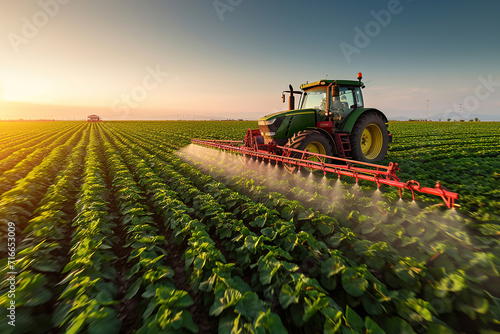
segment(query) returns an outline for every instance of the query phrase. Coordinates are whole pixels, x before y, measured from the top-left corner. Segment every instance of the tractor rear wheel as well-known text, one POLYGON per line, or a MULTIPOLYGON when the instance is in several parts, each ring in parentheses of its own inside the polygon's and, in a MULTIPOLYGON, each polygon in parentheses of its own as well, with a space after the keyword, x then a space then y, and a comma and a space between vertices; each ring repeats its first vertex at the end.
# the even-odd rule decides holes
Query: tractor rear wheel
POLYGON ((387 153, 389 137, 387 127, 381 115, 375 112, 367 112, 358 118, 350 135, 351 146, 353 158, 357 160, 371 163, 383 160, 387 153))
MULTIPOLYGON (((285 146, 288 147, 299 150, 331 156, 334 154, 334 148, 330 140, 323 134, 319 131, 315 130, 307 130, 296 133, 292 138, 291 137, 285 146)), ((284 164, 286 169, 290 172, 294 172, 299 168, 295 165, 291 164, 284 164)), ((315 157, 311 157, 307 160, 315 161, 319 161, 330 162, 327 159, 315 157)), ((302 154, 298 152, 291 152, 290 157, 295 158, 301 158, 302 154)))

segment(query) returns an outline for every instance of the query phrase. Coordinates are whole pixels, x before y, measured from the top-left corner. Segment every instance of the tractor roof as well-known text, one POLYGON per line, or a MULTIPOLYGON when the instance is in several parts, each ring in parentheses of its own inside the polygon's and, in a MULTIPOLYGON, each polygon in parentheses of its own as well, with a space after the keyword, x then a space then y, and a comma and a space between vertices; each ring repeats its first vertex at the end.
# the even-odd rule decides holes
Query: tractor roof
POLYGON ((356 86, 360 87, 364 85, 363 83, 355 80, 329 80, 323 79, 325 80, 322 80, 310 83, 303 84, 300 88, 303 90, 307 90, 308 89, 319 86, 323 86, 327 87, 328 86, 332 83, 343 86, 356 86))

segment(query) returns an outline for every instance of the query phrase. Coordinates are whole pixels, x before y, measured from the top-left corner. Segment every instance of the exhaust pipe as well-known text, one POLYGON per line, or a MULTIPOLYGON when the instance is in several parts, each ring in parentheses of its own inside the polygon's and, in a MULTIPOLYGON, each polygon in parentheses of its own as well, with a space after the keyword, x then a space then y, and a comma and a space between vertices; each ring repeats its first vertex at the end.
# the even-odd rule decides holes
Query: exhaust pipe
POLYGON ((291 84, 289 86, 290 91, 289 102, 289 110, 294 110, 295 108, 295 100, 293 88, 291 84))
POLYGON ((284 91, 282 92, 282 96, 283 104, 285 101, 285 93, 289 93, 289 110, 294 110, 295 108, 295 98, 294 94, 298 94, 301 95, 302 93, 302 91, 294 91, 292 86, 290 83, 289 87, 289 91, 284 91))

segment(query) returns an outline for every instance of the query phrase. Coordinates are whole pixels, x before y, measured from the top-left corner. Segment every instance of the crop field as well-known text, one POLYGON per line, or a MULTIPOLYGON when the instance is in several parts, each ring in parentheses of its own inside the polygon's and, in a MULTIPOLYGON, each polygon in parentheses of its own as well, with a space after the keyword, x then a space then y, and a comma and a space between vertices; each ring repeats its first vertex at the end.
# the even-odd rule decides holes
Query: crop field
POLYGON ((416 203, 406 191, 401 200, 397 189, 369 183, 313 173, 291 175, 278 166, 190 144, 191 137, 242 140, 247 129, 257 127, 257 122, 168 122, 0 122, 0 239, 2 280, 0 284, 0 333, 450 333, 500 333, 500 123, 470 122, 391 122, 388 128, 395 138, 383 163, 396 162, 401 168, 397 175, 404 181, 413 179, 431 188, 438 181, 449 190, 459 193, 458 208, 444 209, 439 198, 418 194, 416 203), (8 324, 15 319, 15 327, 8 324))

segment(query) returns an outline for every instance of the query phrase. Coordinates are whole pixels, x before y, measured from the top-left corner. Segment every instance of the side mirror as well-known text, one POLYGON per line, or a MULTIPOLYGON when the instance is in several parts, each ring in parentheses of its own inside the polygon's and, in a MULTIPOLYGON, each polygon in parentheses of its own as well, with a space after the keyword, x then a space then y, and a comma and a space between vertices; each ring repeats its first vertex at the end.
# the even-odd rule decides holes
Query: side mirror
POLYGON ((282 96, 282 100, 284 104, 285 102, 285 95, 283 92, 282 96))

